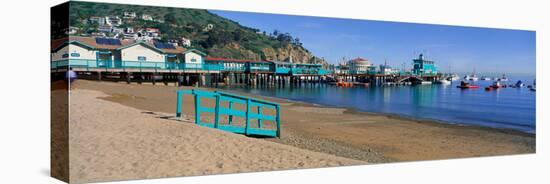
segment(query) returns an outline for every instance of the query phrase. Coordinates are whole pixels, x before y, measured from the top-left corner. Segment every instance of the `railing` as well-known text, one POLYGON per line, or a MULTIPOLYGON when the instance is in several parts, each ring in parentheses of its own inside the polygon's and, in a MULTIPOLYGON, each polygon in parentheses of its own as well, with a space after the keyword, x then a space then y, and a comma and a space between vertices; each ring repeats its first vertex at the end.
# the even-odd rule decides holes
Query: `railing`
POLYGON ((98 69, 120 69, 124 70, 128 69, 145 70, 178 70, 191 71, 195 70, 200 71, 219 71, 223 69, 223 66, 216 64, 191 64, 187 63, 165 62, 157 62, 135 61, 120 61, 100 60, 78 59, 66 59, 62 60, 53 61, 51 64, 52 69, 69 66, 75 68, 98 69))
POLYGON ((246 67, 246 71, 249 72, 270 72, 272 71, 269 64, 247 64, 246 67))
POLYGON ((225 71, 235 71, 242 72, 246 71, 246 67, 244 65, 242 66, 224 66, 222 70, 225 71))
POLYGON ((194 97, 195 120, 195 124, 218 129, 230 132, 248 135, 257 135, 275 137, 280 137, 280 105, 276 103, 241 96, 223 92, 213 92, 194 89, 192 90, 177 90, 177 97, 176 116, 181 117, 182 113, 183 103, 182 99, 184 94, 193 95, 194 97), (201 122, 201 116, 202 112, 214 114, 214 123, 201 122), (201 106, 201 99, 203 98, 215 99, 215 107, 213 108, 201 106), (233 124, 233 118, 236 117, 242 117, 245 119, 245 123, 244 127, 233 124), (266 129, 263 121, 271 121, 275 122, 275 129, 266 129), (261 113, 265 109, 275 109, 275 116, 261 113), (247 110, 241 111, 233 107, 237 104, 244 104, 247 110), (227 115, 228 119, 227 124, 220 123, 220 116, 227 115), (257 127, 251 127, 251 119, 257 119, 257 127), (227 107, 222 106, 222 103, 228 103, 227 107), (252 112, 253 107, 256 107, 256 113, 252 112))

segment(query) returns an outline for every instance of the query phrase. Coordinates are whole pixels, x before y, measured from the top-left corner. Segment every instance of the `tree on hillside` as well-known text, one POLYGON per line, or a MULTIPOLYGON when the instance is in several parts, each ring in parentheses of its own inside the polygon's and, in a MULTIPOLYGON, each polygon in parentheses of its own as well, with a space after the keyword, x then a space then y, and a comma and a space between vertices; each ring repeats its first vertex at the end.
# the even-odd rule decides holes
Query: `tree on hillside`
POLYGON ((165 22, 169 24, 177 24, 175 25, 179 24, 179 22, 177 18, 176 18, 174 14, 170 13, 169 13, 165 15, 164 18, 165 22))
POLYGON ((227 44, 232 41, 230 40, 231 38, 227 36, 229 34, 225 31, 216 29, 207 33, 208 38, 204 41, 199 44, 205 48, 211 48, 215 46, 216 45, 222 46, 227 44))
POLYGON ((242 40, 243 36, 243 32, 239 29, 238 29, 234 31, 233 34, 233 40, 237 42, 240 42, 242 40))

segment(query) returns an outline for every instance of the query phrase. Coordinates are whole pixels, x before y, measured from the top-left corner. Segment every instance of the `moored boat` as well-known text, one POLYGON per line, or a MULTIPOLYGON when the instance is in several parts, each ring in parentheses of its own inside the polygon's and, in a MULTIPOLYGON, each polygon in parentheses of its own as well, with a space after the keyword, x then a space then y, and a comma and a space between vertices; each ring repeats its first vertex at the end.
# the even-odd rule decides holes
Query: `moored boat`
POLYGON ((472 89, 479 88, 479 86, 477 85, 471 85, 471 84, 467 82, 461 81, 460 85, 458 86, 457 87, 457 88, 466 89, 472 89))
POLYGON ((503 74, 501 78, 498 79, 498 81, 505 82, 509 81, 508 80, 508 78, 503 74))
POLYGON ((524 83, 520 80, 518 80, 515 85, 515 87, 519 88, 524 87, 524 83))
POLYGON ((472 75, 466 75, 464 78, 464 80, 473 81, 477 81, 478 79, 478 77, 474 74, 470 74, 472 75))
POLYGON ((482 75, 481 80, 488 81, 492 79, 489 77, 483 76, 482 75))
POLYGON ((448 85, 451 84, 451 81, 447 79, 438 79, 440 80, 436 80, 435 83, 438 84, 448 85))
POLYGON ((448 80, 452 81, 456 81, 461 79, 460 78, 459 76, 455 74, 451 74, 448 80))

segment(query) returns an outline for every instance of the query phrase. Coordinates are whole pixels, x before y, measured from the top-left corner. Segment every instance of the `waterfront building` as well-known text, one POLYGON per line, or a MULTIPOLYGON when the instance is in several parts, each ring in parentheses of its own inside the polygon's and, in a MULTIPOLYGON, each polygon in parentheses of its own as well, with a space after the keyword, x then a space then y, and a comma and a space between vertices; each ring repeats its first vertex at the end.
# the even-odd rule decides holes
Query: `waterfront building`
POLYGON ((77 63, 85 63, 93 67, 98 66, 119 66, 123 65, 122 61, 126 64, 134 64, 142 61, 141 67, 145 63, 184 63, 190 66, 201 67, 204 62, 203 57, 207 55, 195 49, 186 49, 182 47, 175 46, 169 43, 155 42, 148 42, 128 40, 122 40, 110 38, 100 38, 71 36, 70 39, 66 38, 52 41, 52 52, 51 57, 53 61, 65 60, 70 59, 77 63))
POLYGON ((270 61, 273 63, 273 68, 272 70, 276 72, 274 73, 281 74, 291 74, 291 71, 293 67, 293 64, 290 62, 270 61))
POLYGON ((338 65, 334 66, 333 67, 333 73, 336 74, 342 75, 343 74, 349 74, 349 68, 347 64, 345 63, 339 63, 338 65))
POLYGON ((165 56, 163 51, 151 45, 144 42, 135 42, 135 43, 124 46, 121 47, 116 49, 116 50, 120 52, 120 60, 127 61, 153 62, 164 62, 165 60, 165 56))
MULTIPOLYGON (((358 58, 353 59, 348 61, 349 70, 349 74, 367 74, 369 71, 369 69, 372 70, 373 65, 366 59, 358 57, 358 58)), ((374 69, 376 69, 375 67, 374 69)))
POLYGON ((228 72, 258 74, 276 74, 289 76, 296 75, 326 75, 331 73, 320 64, 295 63, 260 60, 243 60, 223 58, 206 57, 206 54, 196 49, 188 49, 169 43, 161 42, 157 40, 147 41, 138 41, 130 39, 121 40, 116 38, 72 36, 69 38, 65 38, 52 41, 52 50, 51 54, 52 62, 52 69, 60 69, 69 65, 81 71, 119 72, 121 71, 142 72, 146 71, 151 72, 156 72, 160 70, 167 72, 215 73, 228 72))
POLYGON ((246 70, 246 63, 252 60, 243 60, 226 58, 216 57, 206 57, 205 61, 213 63, 215 62, 222 63, 224 72, 225 71, 236 72, 245 72, 246 70))
MULTIPOLYGON (((183 58, 182 58, 187 68, 191 67, 202 68, 203 64, 212 64, 216 65, 220 63, 216 62, 205 62, 204 58, 207 56, 206 54, 198 50, 194 49, 187 49, 189 50, 185 50, 182 54, 183 58)), ((176 47, 178 48, 185 49, 181 47, 180 47, 176 47)))
POLYGON ((380 74, 387 75, 392 75, 399 74, 399 69, 396 69, 392 67, 387 65, 388 64, 381 64, 379 67, 380 74))
POLYGON ((65 59, 89 60, 98 61, 113 61, 115 56, 113 53, 116 49, 122 46, 127 45, 132 42, 128 40, 122 40, 106 38, 81 37, 77 36, 71 36, 70 39, 66 38, 55 40, 52 43, 52 54, 51 56, 53 61, 65 59))
POLYGON ((424 59, 423 53, 422 55, 421 53, 417 59, 413 59, 413 74, 418 75, 435 75, 438 73, 437 68, 434 61, 431 61, 424 59))

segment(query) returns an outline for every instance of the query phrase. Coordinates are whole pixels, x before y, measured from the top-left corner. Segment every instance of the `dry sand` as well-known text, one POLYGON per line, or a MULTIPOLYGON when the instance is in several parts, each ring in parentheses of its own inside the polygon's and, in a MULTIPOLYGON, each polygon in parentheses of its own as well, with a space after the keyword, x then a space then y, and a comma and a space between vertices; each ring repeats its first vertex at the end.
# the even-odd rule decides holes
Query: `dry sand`
POLYGON ((365 162, 302 149, 286 145, 203 127, 197 126, 189 122, 170 119, 169 115, 141 110, 100 99, 109 96, 102 92, 82 89, 78 89, 71 92, 70 97, 69 137, 70 163, 70 179, 71 183, 167 177, 275 170, 365 164, 365 162))

